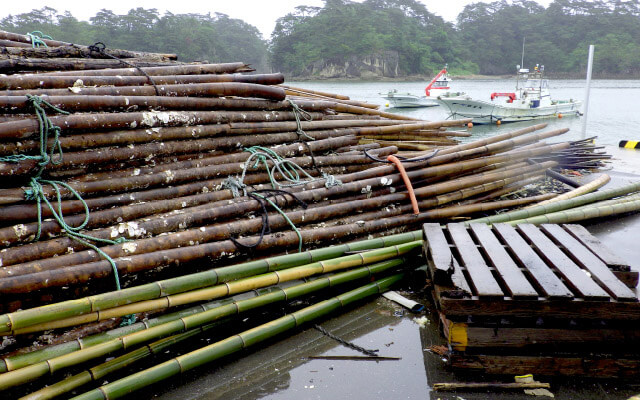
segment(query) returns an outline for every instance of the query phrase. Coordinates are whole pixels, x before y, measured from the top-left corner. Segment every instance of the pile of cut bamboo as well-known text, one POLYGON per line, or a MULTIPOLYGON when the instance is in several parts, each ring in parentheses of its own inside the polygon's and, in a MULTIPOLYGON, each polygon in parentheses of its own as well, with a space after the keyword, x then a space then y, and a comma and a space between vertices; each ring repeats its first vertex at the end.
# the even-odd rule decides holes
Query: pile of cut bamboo
MULTIPOLYGON (((544 123, 461 145, 456 139, 469 133, 449 130, 469 121, 421 121, 377 110, 377 106, 338 95, 285 86, 282 74, 243 74, 253 70, 244 63, 210 64, 179 64, 172 55, 137 53, 40 40, 50 47, 31 48, 35 38, 0 31, 0 72, 12 74, 0 79, 0 253, 0 329, 10 352, 39 338, 38 333, 55 328, 56 346, 3 356, 5 374, 0 374, 0 391, 122 349, 134 350, 113 360, 43 390, 32 399, 61 394, 116 369, 216 326, 237 313, 275 301, 285 301, 344 282, 380 275, 380 281, 337 296, 222 341, 155 367, 143 378, 137 375, 82 398, 111 398, 220 357, 380 291, 400 278, 381 274, 407 265, 402 256, 421 245, 419 231, 322 249, 332 242, 409 231, 430 220, 442 220, 534 203, 551 198, 553 194, 510 200, 498 199, 538 179, 558 163, 553 157, 572 146, 568 143, 547 144, 543 140, 563 134, 567 129, 546 130, 544 123), (252 290, 346 267, 354 269, 297 286, 267 289, 262 300, 245 299, 252 290), (246 296, 232 304, 207 302, 236 294, 246 296), (155 318, 114 329, 122 320, 139 320, 155 318), (239 257, 252 259, 232 267, 239 257), (89 331, 102 333, 84 338, 89 331)), ((18 388, 20 395, 32 390, 33 386, 18 388)))

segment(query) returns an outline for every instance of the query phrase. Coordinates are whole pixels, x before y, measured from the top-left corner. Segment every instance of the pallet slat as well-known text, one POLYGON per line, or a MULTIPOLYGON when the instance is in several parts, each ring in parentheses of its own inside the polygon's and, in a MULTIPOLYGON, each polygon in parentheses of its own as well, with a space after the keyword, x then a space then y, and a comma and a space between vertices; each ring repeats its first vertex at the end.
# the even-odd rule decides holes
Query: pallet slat
POLYGON ((521 298, 534 297, 538 297, 538 293, 528 281, 521 270, 511 258, 505 249, 492 232, 490 227, 485 224, 471 224, 470 228, 476 239, 484 249, 489 262, 494 267, 505 283, 512 297, 516 299, 521 298))
POLYGON ((555 274, 515 230, 511 225, 503 224, 497 224, 492 227, 506 244, 511 248, 513 256, 527 269, 531 276, 542 289, 549 298, 572 298, 573 294, 562 282, 555 274))
POLYGON ((562 227, 581 243, 588 248, 610 268, 619 271, 630 271, 630 265, 604 245, 583 226, 575 224, 566 224, 562 227))
POLYGON ((547 237, 535 226, 531 224, 522 224, 517 227, 523 235, 539 250, 539 254, 548 264, 553 266, 565 279, 565 283, 573 289, 577 291, 579 296, 590 299, 608 299, 609 295, 592 279, 577 265, 567 256, 547 237))
POLYGON ((479 297, 502 297, 504 294, 481 255, 469 234, 465 226, 461 224, 448 224, 447 228, 456 247, 469 276, 472 284, 475 288, 476 292, 479 297))
POLYGON ((547 224, 543 224, 542 229, 558 243, 562 245, 570 253, 573 260, 583 268, 587 269, 591 274, 592 278, 596 281, 617 300, 622 301, 638 301, 636 294, 622 283, 603 262, 571 235, 558 225, 547 224))
POLYGON ((463 274, 460 266, 454 258, 447 241, 438 223, 428 223, 423 226, 425 240, 425 249, 427 253, 427 257, 433 278, 436 284, 451 286, 469 294, 473 293, 463 274))

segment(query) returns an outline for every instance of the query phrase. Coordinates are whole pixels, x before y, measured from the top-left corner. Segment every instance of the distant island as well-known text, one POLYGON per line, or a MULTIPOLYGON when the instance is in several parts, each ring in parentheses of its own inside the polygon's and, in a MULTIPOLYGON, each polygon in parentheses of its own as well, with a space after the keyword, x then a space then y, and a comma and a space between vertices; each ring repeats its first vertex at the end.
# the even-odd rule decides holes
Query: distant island
POLYGON ((525 66, 544 65, 551 76, 569 78, 583 77, 586 69, 588 44, 596 44, 594 78, 640 78, 640 1, 603 0, 599 1, 555 0, 547 8, 528 0, 500 1, 466 5, 454 25, 429 12, 423 4, 414 0, 366 0, 360 3, 346 0, 325 0, 324 7, 301 6, 278 20, 269 41, 263 40, 258 29, 241 20, 231 18, 224 14, 161 14, 155 9, 136 8, 121 16, 104 8, 88 21, 79 21, 69 12, 47 7, 22 14, 8 16, 0 20, 0 29, 22 33, 39 31, 58 40, 84 44, 103 42, 108 47, 178 54, 181 61, 250 62, 259 72, 279 71, 294 79, 400 79, 430 77, 447 63, 453 76, 477 76, 512 75, 521 60, 522 46, 525 41, 525 66))

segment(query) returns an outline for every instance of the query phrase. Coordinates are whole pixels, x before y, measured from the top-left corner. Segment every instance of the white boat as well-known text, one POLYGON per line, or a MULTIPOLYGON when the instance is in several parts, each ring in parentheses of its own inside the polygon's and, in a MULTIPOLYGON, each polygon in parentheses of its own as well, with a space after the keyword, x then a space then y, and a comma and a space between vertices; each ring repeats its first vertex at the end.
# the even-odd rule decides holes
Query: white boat
POLYGON ((442 96, 438 99, 439 103, 448 108, 452 118, 472 118, 473 123, 483 124, 521 121, 545 118, 560 118, 564 116, 575 116, 580 115, 579 109, 582 101, 566 100, 552 100, 549 91, 548 79, 543 79, 544 66, 535 66, 533 73, 526 69, 520 69, 519 65, 515 92, 509 93, 495 92, 490 95, 488 101, 475 100, 468 96, 453 98, 442 96), (521 85, 521 80, 525 81, 521 85))
POLYGON ((450 84, 452 80, 449 78, 446 65, 432 80, 425 89, 425 96, 416 95, 408 93, 400 93, 396 90, 391 90, 387 93, 381 93, 382 97, 388 102, 387 106, 391 105, 392 107, 399 108, 431 107, 440 105, 436 99, 440 96, 460 96, 464 93, 454 93, 450 92, 450 84))

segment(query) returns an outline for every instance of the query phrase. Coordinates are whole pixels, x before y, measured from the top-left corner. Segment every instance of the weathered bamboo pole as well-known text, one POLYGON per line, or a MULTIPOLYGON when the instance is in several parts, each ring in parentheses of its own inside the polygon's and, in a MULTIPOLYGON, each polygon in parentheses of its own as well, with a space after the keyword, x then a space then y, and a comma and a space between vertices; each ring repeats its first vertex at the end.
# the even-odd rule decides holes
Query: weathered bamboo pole
MULTIPOLYGON (((0 84, 0 90, 54 89, 59 88, 68 90, 73 87, 96 86, 141 86, 151 83, 146 76, 84 76, 80 75, 72 76, 42 76, 38 75, 14 75, 5 77, 0 84)), ((284 76, 280 73, 273 73, 269 74, 256 74, 252 75, 240 74, 217 74, 195 75, 162 75, 153 77, 153 82, 157 85, 165 85, 224 82, 238 82, 268 85, 276 85, 284 81, 284 76)), ((2 99, 1 105, 10 99, 2 99)))
POLYGON ((88 95, 131 96, 199 96, 216 97, 231 96, 263 98, 271 100, 284 100, 285 96, 284 92, 278 87, 250 83, 234 82, 219 82, 213 83, 173 84, 150 86, 127 86, 77 87, 70 89, 40 89, 18 90, 6 90, 0 91, 0 96, 12 96, 41 95, 59 96, 88 95))
MULTIPOLYGON (((224 140, 236 140, 241 141, 250 137, 255 138, 272 134, 290 134, 281 138, 281 143, 295 141, 299 138, 296 132, 298 126, 295 121, 278 122, 226 123, 221 124, 166 127, 159 127, 147 129, 113 130, 105 133, 93 132, 82 134, 64 136, 59 138, 60 145, 64 150, 73 149, 82 149, 123 144, 145 143, 155 141, 194 139, 221 136, 230 136, 224 140)), ((355 120, 329 121, 320 120, 316 121, 301 121, 300 126, 307 134, 315 139, 324 139, 332 135, 333 131, 352 128, 349 134, 359 134, 368 130, 359 128, 368 128, 380 126, 394 126, 407 122, 382 120, 378 121, 355 120)), ((38 150, 40 145, 38 140, 25 140, 20 142, 8 143, 0 143, 0 154, 10 154, 23 153, 38 150)), ((49 148, 53 145, 53 139, 47 143, 49 148)))
MULTIPOLYGON (((61 169, 79 167, 90 165, 95 168, 96 164, 112 163, 122 161, 130 161, 138 159, 151 160, 161 156, 184 154, 205 154, 209 151, 227 149, 238 149, 238 143, 242 143, 244 147, 251 147, 251 142, 256 142, 260 145, 270 144, 261 137, 248 138, 247 143, 240 142, 238 138, 212 139, 211 138, 188 140, 164 141, 156 143, 145 143, 116 148, 100 149, 76 152, 66 152, 61 160, 55 164, 49 164, 45 170, 54 169, 61 169)), ((22 175, 31 173, 38 165, 38 160, 26 160, 21 162, 0 164, 0 175, 22 175)), ((221 163, 228 155, 209 157, 212 163, 221 163)), ((340 131, 333 134, 330 138, 346 137, 349 131, 340 131)), ((201 161, 201 166, 207 165, 201 161)), ((349 142, 357 142, 350 139, 349 142)), ((270 141, 273 142, 273 136, 270 141)), ((283 142, 274 142, 278 144, 283 142)))
POLYGON ((464 382, 460 383, 433 383, 433 389, 437 391, 481 390, 483 391, 487 390, 516 390, 531 389, 550 388, 550 383, 532 382, 499 383, 489 382, 464 382))
MULTIPOLYGON (((140 69, 150 76, 167 75, 211 74, 237 73, 240 72, 252 72, 255 70, 247 64, 240 62, 234 62, 232 63, 208 64, 187 64, 167 65, 156 67, 144 67, 140 69)), ((102 69, 75 71, 76 70, 67 71, 61 70, 53 72, 49 72, 38 74, 42 76, 59 75, 107 76, 137 76, 142 74, 137 68, 126 67, 128 68, 115 68, 106 70, 102 69)))
MULTIPOLYGON (((124 179, 108 180, 92 182, 77 182, 70 185, 75 190, 82 195, 93 193, 111 193, 146 188, 154 186, 173 184, 209 178, 218 174, 215 165, 202 169, 178 170, 167 173, 131 177, 124 179)), ((325 151, 333 148, 357 143, 357 139, 352 136, 342 136, 340 137, 308 142, 308 146, 314 151, 325 151)), ((8 189, 0 189, 0 204, 9 204, 24 201, 24 190, 20 188, 10 188, 8 189)), ((299 144, 276 147, 274 151, 282 157, 286 157, 308 151, 305 147, 299 144)), ((243 162, 248 159, 249 153, 242 152, 231 154, 225 158, 230 162, 243 162)), ((55 198, 56 193, 50 185, 46 185, 43 190, 43 194, 48 198, 55 198)), ((73 194, 65 188, 60 190, 62 198, 71 198, 73 194)))
MULTIPOLYGON (((127 229, 127 232, 142 233, 157 232, 157 228, 164 232, 205 220, 210 215, 236 215, 258 209, 260 205, 253 201, 221 206, 211 210, 207 209, 187 215, 179 215, 165 218, 157 221, 143 222, 135 225, 135 229, 127 229)), ((504 157, 497 156, 450 165, 446 165, 415 171, 408 172, 412 180, 418 177, 439 176, 457 171, 469 170, 493 163, 499 160, 509 160, 553 150, 564 145, 559 144, 543 148, 526 151, 521 154, 514 153, 504 157)), ((52 242, 43 242, 5 251, 0 257, 3 265, 12 265, 18 260, 23 260, 44 255, 52 255, 74 246, 73 240, 66 238, 60 238, 52 242)), ((471 186, 475 183, 485 183, 503 178, 511 174, 539 170, 555 164, 550 162, 528 168, 513 169, 500 175, 495 173, 482 177, 482 182, 474 181, 477 177, 469 177, 421 188, 416 192, 419 196, 426 197, 471 186)), ((385 181, 375 178, 351 183, 329 189, 324 188, 302 192, 297 195, 301 200, 305 201, 354 192, 359 192, 364 186, 385 188, 387 182, 395 181, 399 183, 399 173, 388 177, 385 181)), ((2 237, 3 241, 15 241, 18 237, 27 238, 35 233, 37 226, 33 225, 23 226, 19 229, 5 229, 0 232, 6 234, 2 237)), ((92 232, 95 237, 113 238, 114 230, 110 228, 92 232)), ((58 225, 50 222, 46 228, 59 229, 58 225)))
POLYGON ((313 305, 252 329, 173 359, 146 370, 137 373, 76 397, 76 400, 100 399, 101 400, 118 398, 166 378, 194 368, 263 341, 342 308, 354 302, 370 296, 379 294, 387 290, 393 284, 403 278, 401 274, 392 276, 313 305))
MULTIPOLYGON (((83 51, 83 53, 78 53, 83 57, 89 56, 85 52, 89 52, 89 46, 84 46, 66 42, 43 38, 40 39, 49 47, 44 48, 36 48, 32 50, 44 50, 45 54, 47 49, 56 54, 55 49, 49 48, 52 47, 63 47, 62 52, 68 52, 63 54, 73 53, 79 51, 83 51)), ((120 58, 133 58, 156 57, 173 60, 177 60, 177 55, 173 54, 152 53, 146 52, 139 52, 117 49, 106 49, 105 47, 104 52, 113 56, 120 58)), ((19 43, 26 44, 30 49, 32 46, 32 40, 30 36, 1 30, 0 33, 0 38, 13 41, 19 43)), ((9 52, 6 54, 19 55, 23 56, 28 53, 15 53, 9 52)), ((60 57, 63 55, 53 55, 56 57, 60 57)))
MULTIPOLYGON (((113 57, 122 58, 132 58, 143 59, 149 61, 162 62, 173 61, 177 60, 177 54, 167 54, 138 52, 116 49, 104 49, 103 52, 97 51, 91 51, 87 46, 71 45, 64 45, 53 47, 43 47, 33 48, 29 45, 26 47, 22 46, 8 47, 3 48, 0 52, 0 59, 12 59, 16 57, 29 58, 52 58, 56 59, 63 58, 87 58, 104 59, 113 57)), ((24 45, 27 43, 20 43, 24 45)))
MULTIPOLYGON (((119 68, 123 66, 122 61, 111 59, 68 58, 50 59, 52 58, 13 58, 4 60, 0 59, 0 73, 9 74, 28 71, 47 71, 70 70, 100 69, 107 68, 119 68)), ((156 61, 149 61, 143 58, 129 58, 125 61, 130 65, 141 67, 160 67, 165 65, 170 62, 156 61)))

